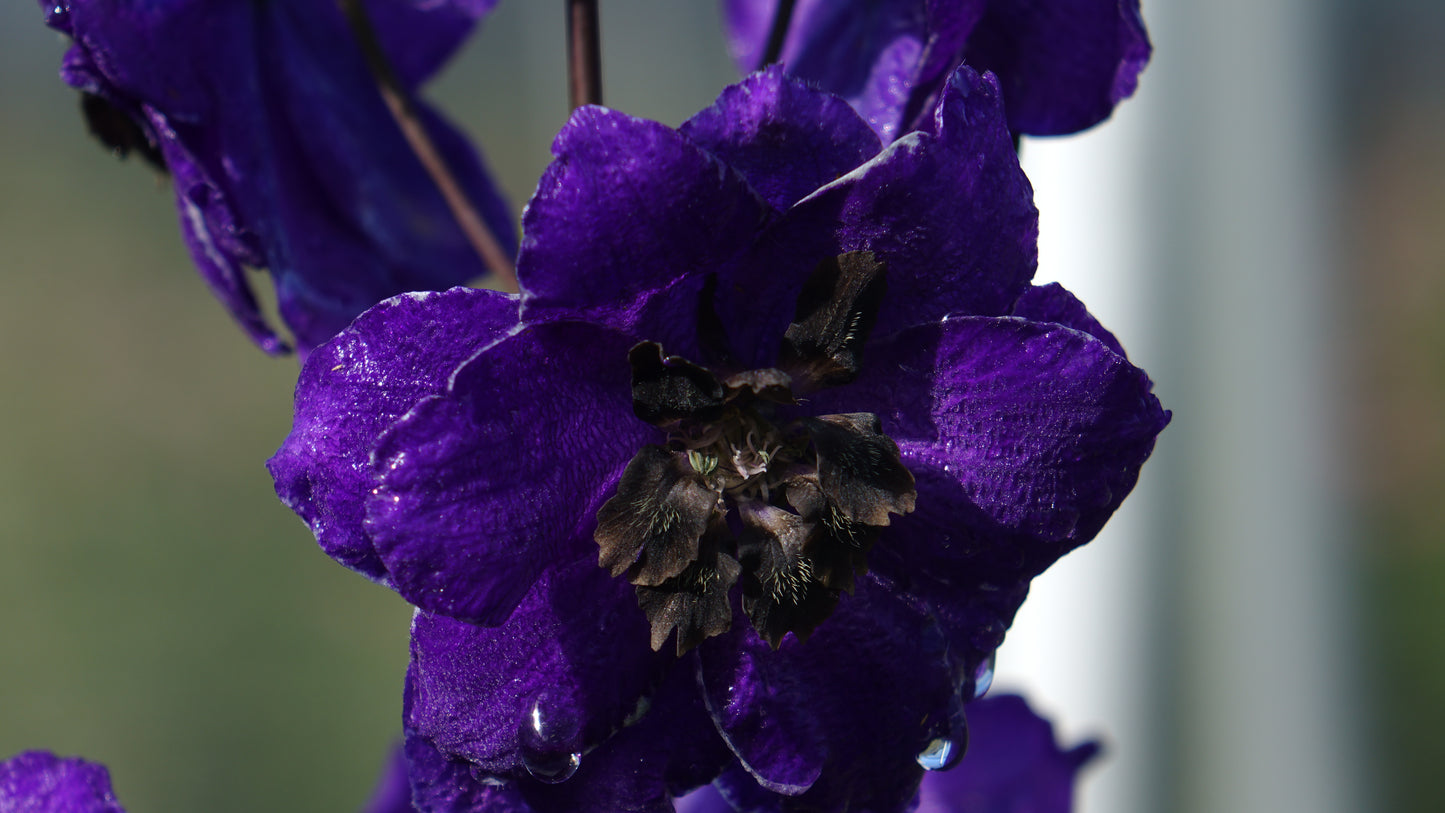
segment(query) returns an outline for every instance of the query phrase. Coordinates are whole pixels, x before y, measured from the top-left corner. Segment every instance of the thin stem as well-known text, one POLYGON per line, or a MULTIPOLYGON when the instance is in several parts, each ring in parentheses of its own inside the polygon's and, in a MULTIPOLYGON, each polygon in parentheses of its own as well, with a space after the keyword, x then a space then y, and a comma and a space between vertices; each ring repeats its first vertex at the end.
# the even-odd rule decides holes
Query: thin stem
POLYGON ((498 288, 515 293, 518 289, 515 267, 510 257, 467 196, 458 180, 421 122, 414 101, 392 68, 382 48, 373 26, 360 0, 337 0, 356 37, 360 48, 377 84, 379 92, 408 144, 439 190, 459 227, 474 250, 497 278, 498 288))
POLYGON ((599 9, 597 0, 566 0, 567 18, 569 99, 572 109, 589 104, 602 104, 599 9))
POLYGON ((757 69, 761 69, 779 61, 789 30, 796 0, 779 0, 762 59, 757 69))

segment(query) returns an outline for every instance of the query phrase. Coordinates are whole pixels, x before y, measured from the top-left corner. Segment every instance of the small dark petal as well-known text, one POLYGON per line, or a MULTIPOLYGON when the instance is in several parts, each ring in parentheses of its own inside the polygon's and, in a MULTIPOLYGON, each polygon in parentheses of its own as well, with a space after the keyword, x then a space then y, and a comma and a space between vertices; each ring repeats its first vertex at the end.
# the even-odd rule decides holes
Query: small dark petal
POLYGON ((780 353, 780 365, 789 370, 804 384, 816 388, 845 384, 857 377, 862 348, 873 326, 886 289, 884 264, 870 251, 853 251, 820 261, 807 280, 797 300, 794 320, 787 329, 780 353))
POLYGON ((82 112, 90 132, 119 158, 125 158, 133 149, 154 168, 165 174, 168 170, 161 153, 142 126, 129 115, 100 95, 82 92, 80 97, 82 112))
POLYGON ((643 446, 631 460, 619 480, 617 493, 598 510, 598 526, 594 536, 600 547, 599 565, 616 577, 626 572, 632 584, 655 586, 684 572, 698 557, 698 543, 716 513, 717 495, 692 467, 685 454, 671 452, 658 445, 643 446))
POLYGON ((854 590, 854 577, 867 572, 867 554, 880 534, 878 528, 848 520, 830 503, 818 482, 816 471, 788 479, 785 485, 786 499, 799 515, 806 518, 811 530, 802 549, 812 561, 814 578, 826 587, 850 593, 854 590))
POLYGON ((828 501, 847 521, 883 527, 889 524, 889 513, 905 514, 914 510, 916 499, 915 479, 902 462, 897 444, 881 432, 881 424, 873 413, 854 413, 842 415, 826 415, 802 421, 810 433, 817 453, 819 484, 828 501))
POLYGON ((724 385, 731 396, 744 390, 748 391, 756 398, 786 405, 794 405, 798 403, 791 391, 791 377, 786 373, 775 368, 751 370, 736 374, 725 380, 724 385))
POLYGON ((642 342, 632 348, 628 356, 632 371, 632 392, 634 411, 639 419, 655 425, 662 425, 686 418, 709 420, 717 417, 724 403, 724 387, 710 371, 679 356, 663 356, 661 345, 655 342, 642 342))
POLYGON ((650 621, 652 650, 659 651, 676 629, 676 653, 681 656, 708 638, 726 633, 732 628, 733 612, 729 595, 742 570, 736 559, 721 551, 730 540, 730 534, 723 517, 717 516, 701 544, 699 558, 681 574, 656 587, 637 586, 638 605, 650 621))
POLYGON ((810 536, 815 532, 815 526, 797 515, 780 508, 752 503, 739 507, 744 529, 740 545, 740 556, 746 561, 748 577, 744 584, 743 608, 760 636, 776 649, 787 632, 794 632, 803 642, 831 613, 839 599, 840 591, 820 584, 814 576, 815 563, 806 552, 810 536))

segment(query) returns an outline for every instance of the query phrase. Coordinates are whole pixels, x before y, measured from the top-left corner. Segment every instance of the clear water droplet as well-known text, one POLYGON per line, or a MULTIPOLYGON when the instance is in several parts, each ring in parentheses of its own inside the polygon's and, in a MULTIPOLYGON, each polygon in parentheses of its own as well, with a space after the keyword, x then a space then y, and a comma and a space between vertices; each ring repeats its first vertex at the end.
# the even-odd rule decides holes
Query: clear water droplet
POLYGON ((996 664, 996 652, 991 654, 978 666, 972 680, 972 699, 978 699, 984 696, 990 688, 994 679, 996 664))
POLYGON ((544 783, 553 784, 562 782, 573 776, 579 768, 581 759, 580 738, 580 726, 564 705, 553 702, 544 692, 534 702, 519 726, 519 746, 523 765, 532 777, 544 783))
POLYGON ((957 764, 963 753, 963 749, 946 737, 939 737, 930 741, 924 749, 917 757, 918 764, 926 770, 932 771, 945 770, 957 764))

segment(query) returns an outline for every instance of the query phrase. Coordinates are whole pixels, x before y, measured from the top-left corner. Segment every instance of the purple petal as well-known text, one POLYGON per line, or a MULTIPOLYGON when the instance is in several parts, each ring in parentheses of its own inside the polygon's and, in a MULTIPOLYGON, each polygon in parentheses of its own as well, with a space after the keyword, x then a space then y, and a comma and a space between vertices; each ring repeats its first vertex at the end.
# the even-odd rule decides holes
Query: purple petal
POLYGON ((657 431, 632 415, 628 337, 591 325, 562 323, 529 327, 485 349, 456 373, 448 394, 424 399, 382 437, 372 461, 381 483, 367 498, 367 528, 399 594, 422 609, 493 625, 503 622, 543 568, 558 562, 596 561, 598 553, 593 537, 597 511, 612 492, 623 468, 641 446, 660 439, 657 431))
POLYGON ((452 372, 477 351, 504 335, 517 321, 517 298, 490 291, 456 288, 444 293, 414 294, 393 298, 367 311, 342 333, 310 354, 296 386, 294 428, 269 464, 279 498, 302 517, 328 555, 371 578, 386 581, 385 567, 363 525, 366 498, 381 481, 371 467, 371 454, 382 432, 425 397, 443 393, 452 372))
POLYGON ((413 622, 406 719, 407 732, 424 737, 449 757, 466 759, 480 771, 494 776, 566 775, 568 755, 589 751, 617 731, 658 683, 672 656, 650 650, 648 624, 637 607, 633 588, 623 580, 613 578, 588 560, 546 571, 506 623, 498 627, 482 627, 420 611, 413 622))
POLYGON ((1052 726, 1033 712, 1021 697, 1006 695, 979 700, 967 706, 971 742, 968 753, 956 769, 925 775, 919 795, 918 813, 1069 813, 1073 807, 1073 789, 1079 770, 1098 753, 1098 745, 1090 742, 1065 751, 1055 743, 1052 726))
POLYGON ((1121 357, 1128 358, 1117 338, 1100 323, 1074 295, 1057 283, 1050 283, 1042 286, 1034 286, 1027 290, 1015 305, 1011 315, 1037 322, 1053 322, 1088 334, 1099 340, 1121 357))
POLYGON ((673 811, 672 797, 711 781, 731 759, 706 712, 694 677, 695 667, 687 657, 673 666, 664 684, 649 698, 649 708, 638 722, 623 729, 596 750, 584 755, 576 776, 557 784, 519 782, 520 791, 537 813, 613 813, 618 810, 639 813, 669 813, 673 811))
POLYGON ((521 797, 515 787, 485 783, 473 777, 470 765, 463 760, 446 758, 423 737, 407 737, 404 748, 403 781, 411 780, 404 806, 393 808, 368 809, 365 813, 482 813, 535 813, 521 797))
MULTIPOLYGON (((781 336, 804 280, 820 259, 853 250, 870 250, 886 264, 887 292, 872 333, 877 337, 954 313, 1005 315, 1028 286, 1037 264, 1037 212, 1032 202, 1032 189, 1017 162, 994 79, 961 68, 954 76, 937 111, 938 134, 914 133, 896 142, 871 161, 796 205, 762 239, 741 274, 719 288, 719 311, 725 323, 773 325, 754 331, 764 342, 781 336)), ((772 364, 774 345, 766 343, 743 358, 757 365, 772 364)))
MULTIPOLYGON (((62 72, 69 83, 103 96, 137 120, 158 145, 174 175, 183 232, 201 273, 241 324, 266 349, 279 352, 283 346, 262 320, 241 267, 265 266, 276 281, 280 311, 304 352, 331 337, 368 306, 404 290, 444 289, 485 271, 435 186, 396 127, 335 4, 326 0, 285 3, 209 3, 187 0, 137 6, 70 0, 60 17, 76 39, 62 72)), ((392 25, 387 41, 408 43, 403 69, 419 75, 440 62, 484 3, 436 3, 424 9, 411 0, 372 3, 392 25)), ((419 116, 459 181, 507 248, 514 246, 512 218, 465 139, 423 105, 419 116)))
POLYGON ((782 211, 820 187, 835 180, 872 158, 882 148, 879 139, 845 102, 786 76, 774 66, 724 90, 714 105, 694 116, 680 127, 680 132, 740 173, 765 200, 782 211))
POLYGON ((1037 135, 1062 135, 1085 129, 1107 118, 1116 104, 1134 93, 1139 75, 1149 58, 1151 49, 1139 11, 1139 0, 990 0, 986 14, 971 35, 963 52, 964 61, 980 70, 991 70, 998 74, 1008 104, 1009 124, 1014 131, 1037 135))
POLYGON ((852 385, 818 394, 815 400, 822 411, 847 406, 876 412, 916 479, 917 510, 895 520, 875 547, 870 562, 877 570, 903 582, 937 614, 955 648, 951 656, 962 670, 972 670, 998 643, 1027 591, 1028 581, 1069 550, 1091 540, 1128 493, 1170 415, 1160 407, 1147 376, 1093 336, 1057 324, 1032 322, 1017 318, 964 317, 902 332, 869 348, 862 377, 852 385))
POLYGON ((415 87, 430 78, 465 41, 479 21, 493 10, 499 0, 367 0, 366 8, 393 69, 406 84, 415 87))
MULTIPOLYGON (((810 721, 826 748, 819 777, 806 791, 795 797, 766 792, 756 779, 757 765, 747 764, 754 776, 737 769, 724 774, 717 784, 742 809, 768 811, 838 810, 904 811, 913 799, 922 770, 915 758, 933 738, 957 736, 961 723, 953 675, 944 656, 944 645, 930 616, 900 599, 896 589, 870 575, 860 579, 857 592, 843 597, 833 615, 803 644, 790 637, 776 653, 751 633, 743 642, 742 668, 732 672, 703 670, 704 689, 721 729, 727 718, 718 719, 719 701, 754 704, 754 716, 785 712, 810 721), (781 681, 780 690, 759 692, 759 681, 781 681)), ((736 729, 727 733, 736 752, 748 752, 736 729)))
POLYGON ((669 352, 695 358, 696 338, 682 326, 694 323, 701 274, 722 268, 749 245, 769 210, 742 178, 671 128, 595 106, 578 109, 553 143, 554 156, 523 216, 524 239, 517 270, 524 292, 524 313, 529 322, 574 319, 596 322, 662 342, 669 352))
POLYGON ((115 798, 108 770, 104 766, 77 758, 61 758, 45 751, 31 751, 21 753, 0 763, 0 812, 13 813, 124 813, 124 809, 115 798))
POLYGON ((410 783, 408 777, 408 762, 404 749, 400 745, 392 750, 387 759, 372 795, 363 809, 363 813, 409 813, 415 809, 412 804, 410 783))
POLYGON ((733 813, 734 809, 713 785, 706 785, 676 800, 675 807, 676 813, 733 813))

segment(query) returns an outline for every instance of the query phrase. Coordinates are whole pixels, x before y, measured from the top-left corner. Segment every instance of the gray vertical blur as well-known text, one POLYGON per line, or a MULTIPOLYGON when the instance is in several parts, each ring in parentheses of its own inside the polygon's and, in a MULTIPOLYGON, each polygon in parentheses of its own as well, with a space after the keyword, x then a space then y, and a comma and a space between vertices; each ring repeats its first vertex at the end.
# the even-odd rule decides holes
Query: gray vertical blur
POLYGON ((1328 5, 1306 0, 1175 2, 1145 3, 1160 58, 1147 78, 1163 96, 1151 145, 1144 157, 1157 171, 1145 234, 1171 287, 1160 305, 1172 318, 1161 335, 1175 362, 1159 373, 1175 407, 1178 454, 1172 461, 1173 565, 1169 579, 1177 588, 1175 636, 1168 643, 1176 670, 1172 698, 1174 810, 1340 813, 1361 810, 1366 801, 1353 580, 1352 516, 1344 501, 1346 458, 1341 444, 1340 285, 1343 272, 1339 259, 1330 62, 1328 5))

